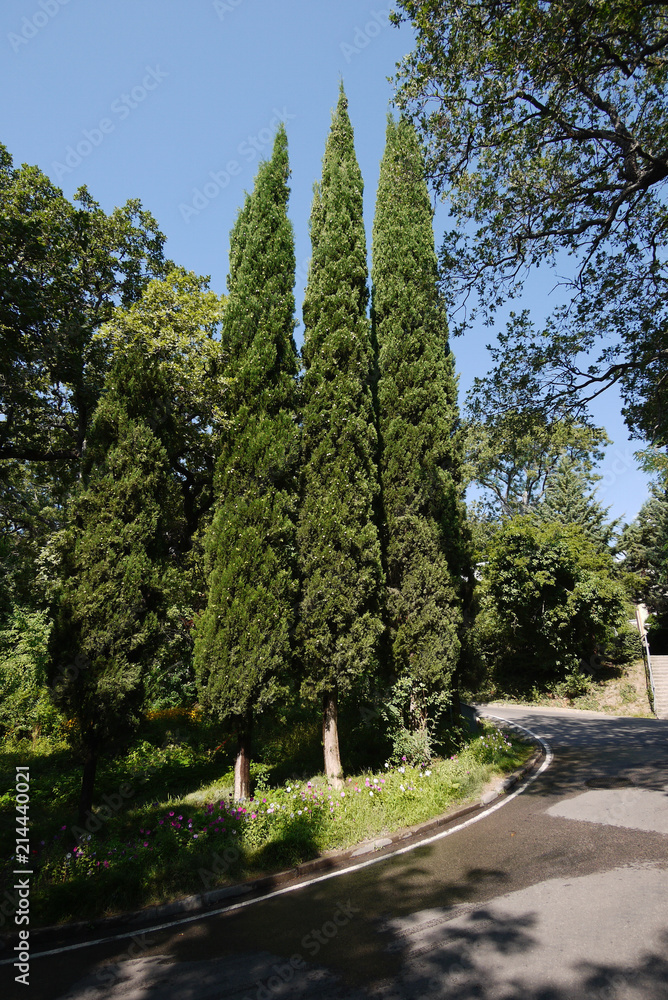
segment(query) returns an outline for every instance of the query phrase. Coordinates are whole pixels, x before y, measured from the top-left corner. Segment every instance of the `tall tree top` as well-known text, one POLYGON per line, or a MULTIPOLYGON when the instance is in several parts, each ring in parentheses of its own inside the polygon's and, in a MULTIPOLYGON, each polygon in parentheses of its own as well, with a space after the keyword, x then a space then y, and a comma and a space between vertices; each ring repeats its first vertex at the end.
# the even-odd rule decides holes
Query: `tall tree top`
POLYGON ((591 477, 572 460, 564 456, 557 467, 547 480, 544 498, 536 508, 535 514, 541 522, 556 522, 580 527, 588 538, 599 548, 607 548, 617 521, 613 524, 607 522, 608 508, 604 508, 596 499, 590 487, 591 477))
POLYGON ((315 186, 310 225, 313 250, 306 298, 304 304, 304 319, 306 330, 304 359, 308 368, 321 344, 321 339, 333 325, 340 328, 348 321, 356 326, 364 315, 368 302, 366 241, 363 219, 363 182, 354 147, 354 135, 348 112, 348 101, 341 83, 338 103, 333 115, 323 160, 322 182, 315 186), (348 294, 342 297, 339 293, 343 282, 350 285, 348 294), (320 299, 321 295, 329 300, 329 307, 320 299), (317 300, 317 310, 312 306, 317 300))

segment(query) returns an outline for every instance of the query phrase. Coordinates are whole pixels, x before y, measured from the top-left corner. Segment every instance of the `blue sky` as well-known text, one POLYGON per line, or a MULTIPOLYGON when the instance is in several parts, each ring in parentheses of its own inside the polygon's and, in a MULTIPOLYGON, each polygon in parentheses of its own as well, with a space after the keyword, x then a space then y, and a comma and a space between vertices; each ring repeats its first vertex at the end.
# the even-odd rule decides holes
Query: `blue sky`
MULTIPOLYGON (((412 30, 390 26, 386 16, 392 4, 359 0, 123 0, 5 0, 0 11, 0 85, 4 98, 0 115, 0 137, 17 163, 37 164, 70 197, 84 183, 107 212, 131 198, 140 198, 167 237, 166 254, 180 265, 210 277, 213 289, 225 292, 229 233, 246 190, 251 189, 259 160, 270 153, 275 124, 286 121, 292 171, 290 213, 295 231, 298 271, 296 297, 300 314, 309 253, 308 223, 313 183, 317 180, 340 77, 344 80, 365 187, 365 219, 369 240, 387 115, 393 90, 389 81, 399 60, 412 49, 412 30)), ((645 498, 647 478, 637 470, 633 455, 639 444, 628 441, 617 398, 613 395, 600 399, 593 414, 614 441, 601 467, 600 499, 615 516, 631 519, 645 498)), ((484 345, 494 337, 491 330, 478 330, 453 343, 462 392, 490 366, 484 345)), ((526 302, 538 318, 548 310, 552 279, 547 275, 529 284, 526 302)), ((438 206, 435 219, 436 243, 448 224, 445 207, 438 206)))

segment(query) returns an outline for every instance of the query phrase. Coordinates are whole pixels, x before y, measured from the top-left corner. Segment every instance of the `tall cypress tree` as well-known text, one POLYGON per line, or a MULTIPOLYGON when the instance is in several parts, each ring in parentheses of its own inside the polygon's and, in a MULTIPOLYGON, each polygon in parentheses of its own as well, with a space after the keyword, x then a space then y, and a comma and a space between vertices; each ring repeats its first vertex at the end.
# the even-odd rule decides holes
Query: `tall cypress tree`
POLYGON ((378 190, 373 231, 372 264, 372 321, 378 352, 378 408, 383 519, 383 546, 388 588, 387 613, 394 671, 406 692, 404 723, 410 729, 424 729, 436 705, 448 702, 460 651, 459 631, 461 622, 460 578, 465 559, 464 517, 460 483, 460 453, 456 382, 443 303, 438 291, 431 208, 424 173, 423 157, 413 127, 406 121, 389 119, 378 190))
POLYGON ((303 582, 299 630, 304 673, 304 693, 322 697, 325 774, 335 785, 342 780, 338 733, 338 698, 376 668, 382 624, 380 609, 383 583, 379 538, 373 512, 378 492, 376 456, 377 443, 372 394, 374 358, 366 309, 368 303, 366 245, 363 221, 363 182, 354 151, 353 132, 347 109, 347 101, 342 87, 325 150, 321 183, 316 186, 311 218, 312 257, 304 308, 305 339, 304 343, 302 489, 298 537, 303 582))
POLYGON ((158 369, 133 350, 116 361, 108 377, 105 392, 95 412, 82 465, 83 479, 71 505, 69 523, 62 540, 63 579, 57 602, 56 621, 52 635, 51 689, 55 700, 77 723, 74 737, 82 759, 83 771, 79 808, 79 824, 85 823, 92 807, 95 775, 99 756, 106 745, 131 727, 142 704, 148 668, 163 638, 162 620, 176 586, 175 557, 184 544, 183 502, 163 443, 151 427, 155 400, 166 391, 158 369))
POLYGON ((231 236, 229 295, 223 321, 223 341, 230 381, 220 427, 220 451, 216 471, 216 509, 206 542, 209 577, 208 604, 198 623, 195 646, 195 664, 201 701, 210 714, 236 725, 238 744, 235 772, 235 798, 249 795, 252 716, 270 707, 283 693, 290 665, 297 593, 295 542, 298 446, 297 397, 298 360, 294 340, 294 239, 287 213, 289 167, 285 129, 278 129, 271 160, 260 165, 253 193, 247 200, 231 236))

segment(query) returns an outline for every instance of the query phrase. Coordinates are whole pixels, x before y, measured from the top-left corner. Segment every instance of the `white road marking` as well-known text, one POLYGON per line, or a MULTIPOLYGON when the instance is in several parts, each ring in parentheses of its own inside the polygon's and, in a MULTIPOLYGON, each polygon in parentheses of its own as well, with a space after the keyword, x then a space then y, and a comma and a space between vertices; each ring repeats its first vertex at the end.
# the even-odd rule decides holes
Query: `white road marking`
MULTIPOLYGON (((495 719, 525 732, 542 745, 546 756, 538 771, 528 777, 516 790, 474 817, 446 830, 396 850, 336 871, 327 873, 299 883, 293 884, 249 900, 155 925, 88 941, 79 942, 40 952, 31 952, 31 959, 52 956, 116 941, 131 939, 139 934, 143 936, 240 910, 276 897, 303 889, 312 885, 361 870, 370 866, 407 853, 450 836, 480 821, 506 805, 521 793, 549 767, 553 759, 553 753, 547 741, 527 728, 498 716, 485 712, 480 712, 486 717, 495 719)), ((12 963, 14 958, 0 960, 0 966, 12 963)), ((67 931, 67 926, 63 924, 63 932, 67 931)))

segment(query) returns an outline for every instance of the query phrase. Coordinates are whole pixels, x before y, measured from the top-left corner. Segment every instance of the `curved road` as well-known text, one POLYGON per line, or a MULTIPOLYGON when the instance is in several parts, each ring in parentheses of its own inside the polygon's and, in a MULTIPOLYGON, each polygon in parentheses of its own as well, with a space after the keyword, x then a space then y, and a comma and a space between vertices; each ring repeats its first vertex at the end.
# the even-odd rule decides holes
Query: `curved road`
POLYGON ((32 1000, 310 1000, 408 1000, 414 998, 460 1000, 614 1000, 668 1000, 668 721, 613 718, 594 713, 545 709, 496 708, 489 712, 523 725, 550 742, 555 755, 552 764, 524 792, 472 825, 407 853, 222 914, 81 949, 32 959, 30 989, 15 992, 32 1000))

